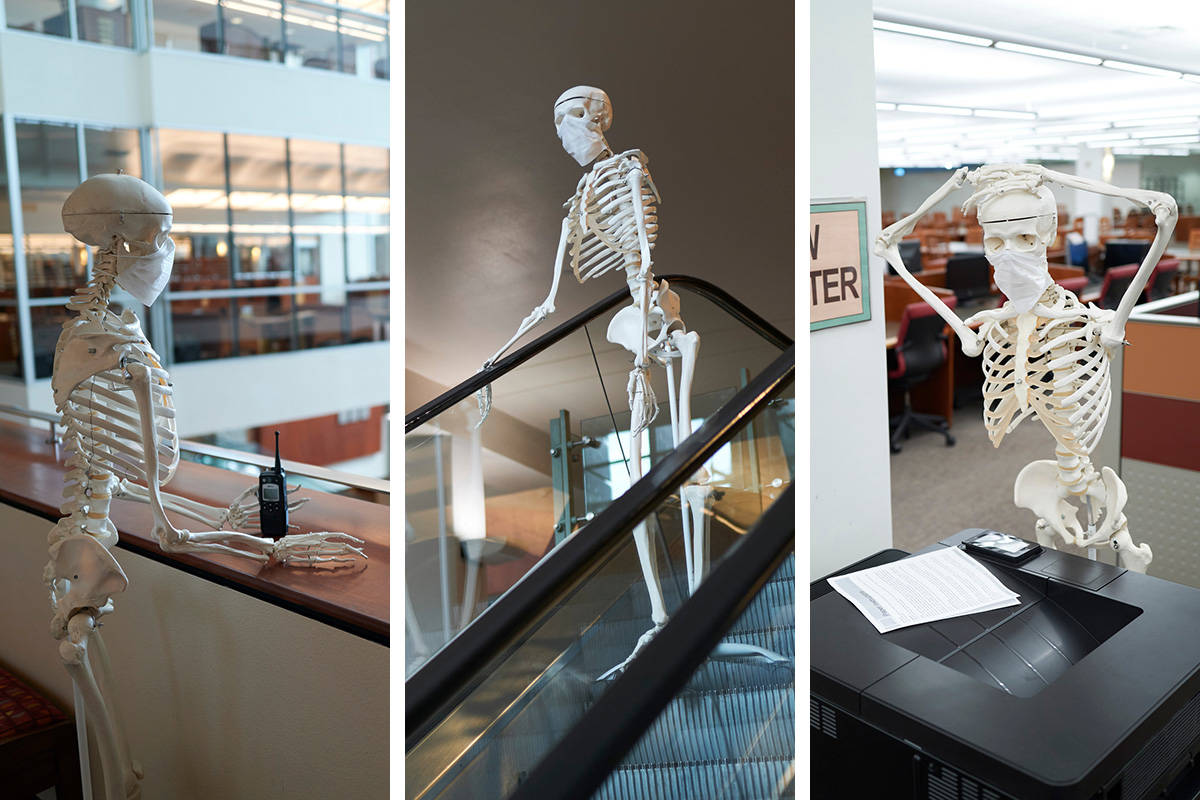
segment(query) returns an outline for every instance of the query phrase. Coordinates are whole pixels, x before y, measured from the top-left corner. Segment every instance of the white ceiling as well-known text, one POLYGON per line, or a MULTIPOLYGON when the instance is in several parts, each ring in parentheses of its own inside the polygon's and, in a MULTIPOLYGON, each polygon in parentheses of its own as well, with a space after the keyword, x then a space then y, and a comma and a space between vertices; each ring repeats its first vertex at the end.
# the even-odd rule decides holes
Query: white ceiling
MULTIPOLYGON (((1116 153, 1146 151, 1183 155, 1200 146, 1200 83, 1179 78, 1140 74, 879 30, 874 33, 878 101, 1034 112, 1036 120, 1020 121, 894 111, 878 111, 881 166, 948 166, 997 160, 1074 158, 1077 146, 1113 147, 1116 153), (1152 140, 1180 136, 1194 138, 1196 143, 1171 144, 1152 140)), ((977 5, 943 0, 892 0, 875 6, 875 18, 1200 74, 1200 2, 1168 2, 1134 7, 1083 0, 1063 0, 1049 5, 1005 0, 977 5)))

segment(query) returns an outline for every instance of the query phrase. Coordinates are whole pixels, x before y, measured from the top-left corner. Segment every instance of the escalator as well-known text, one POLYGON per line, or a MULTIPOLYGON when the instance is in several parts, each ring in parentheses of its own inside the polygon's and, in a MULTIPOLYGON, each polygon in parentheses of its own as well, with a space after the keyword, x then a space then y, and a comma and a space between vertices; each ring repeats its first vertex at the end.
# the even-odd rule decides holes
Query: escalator
MULTIPOLYGON (((405 796, 412 798, 769 798, 794 796, 794 530, 792 481, 794 408, 789 398, 794 372, 794 348, 786 337, 714 286, 676 275, 670 286, 697 293, 773 351, 775 357, 724 351, 725 364, 757 362, 754 377, 729 374, 727 397, 680 446, 653 451, 644 477, 597 508, 591 491, 583 514, 567 513, 570 535, 558 535, 513 584, 491 598, 477 586, 494 581, 458 567, 458 583, 440 585, 440 605, 405 595, 408 607, 405 796), (704 518, 711 563, 704 581, 688 592, 683 503, 678 489, 703 467, 713 487, 704 518), (650 624, 649 600, 630 530, 643 520, 651 537, 670 619, 621 673, 603 677, 627 657, 650 624), (444 641, 429 640, 440 614, 444 641)), ((415 457, 443 472, 443 452, 468 452, 443 445, 440 415, 459 413, 476 389, 521 369, 629 297, 620 291, 408 416, 405 423, 415 457)), ((470 496, 472 487, 446 487, 440 479, 413 486, 414 520, 423 513, 443 530, 426 572, 449 576, 449 556, 513 547, 493 533, 515 501, 538 491, 486 492, 488 534, 479 539, 445 534, 470 512, 452 511, 450 494, 470 496)), ((555 514, 570 508, 567 486, 555 494, 555 514)), ((411 547, 431 549, 413 524, 409 526, 411 547)), ((616 413, 609 413, 616 451, 623 452, 616 413)), ((605 391, 601 356, 591 349, 601 390, 605 391)), ((619 457, 606 479, 620 474, 619 457)))

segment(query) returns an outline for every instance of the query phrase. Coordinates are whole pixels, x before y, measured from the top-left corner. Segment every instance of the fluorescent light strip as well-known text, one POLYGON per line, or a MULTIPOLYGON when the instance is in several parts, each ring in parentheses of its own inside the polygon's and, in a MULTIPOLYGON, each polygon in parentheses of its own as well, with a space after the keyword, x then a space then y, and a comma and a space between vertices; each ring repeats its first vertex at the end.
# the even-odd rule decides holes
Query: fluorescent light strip
POLYGON ((880 102, 876 102, 876 111, 896 111, 896 103, 880 102))
POLYGON ((1184 144, 1200 143, 1200 133, 1187 136, 1181 136, 1157 138, 1146 138, 1141 140, 1142 144, 1149 145, 1184 144))
POLYGON ((876 30, 906 34, 964 44, 985 47, 992 45, 993 40, 987 38, 954 33, 940 30, 879 20, 874 20, 874 26, 876 30))
POLYGON ((1100 58, 1045 48, 1029 46, 1010 42, 997 41, 994 45, 995 49, 1049 58, 1053 59, 1097 66, 1104 60, 1100 58))
POLYGON ((1035 112, 1018 111, 979 109, 974 109, 973 113, 975 117, 1030 120, 1038 118, 1035 112))
POLYGON ((1191 74, 1185 73, 1180 77, 1184 80, 1200 83, 1200 74, 1191 74))
POLYGON ((1127 62, 1111 60, 1106 59, 1102 62, 1102 66, 1117 70, 1147 75, 1177 78, 1183 77, 1182 73, 1177 71, 1127 62))
POLYGON ((1194 116, 1178 116, 1174 117, 1148 118, 1115 121, 1111 124, 1115 128, 1136 128, 1195 123, 1200 122, 1200 117, 1194 116))
POLYGON ((897 105, 897 110, 907 112, 937 114, 956 116, 972 116, 972 109, 959 107, 918 104, 906 104, 902 103, 897 105))

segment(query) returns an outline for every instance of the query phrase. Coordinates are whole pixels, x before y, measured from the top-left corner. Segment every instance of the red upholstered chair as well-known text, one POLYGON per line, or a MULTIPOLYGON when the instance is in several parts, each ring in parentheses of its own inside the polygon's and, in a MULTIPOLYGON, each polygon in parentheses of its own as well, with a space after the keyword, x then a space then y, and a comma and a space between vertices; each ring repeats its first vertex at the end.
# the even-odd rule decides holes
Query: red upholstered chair
POLYGON ((1155 267, 1148 281, 1144 294, 1147 301, 1160 299, 1174 294, 1176 276, 1179 272, 1180 263, 1178 259, 1161 258, 1155 267))
POLYGON ((79 763, 74 724, 62 711, 6 670, 0 667, 0 797, 29 798, 53 786, 58 800, 78 800, 82 795, 79 763))
MULTIPOLYGON (((949 431, 949 423, 943 416, 914 412, 911 406, 910 390, 920 383, 929 379, 949 358, 945 321, 927 303, 919 302, 906 305, 901 319, 896 346, 888 351, 889 365, 888 375, 890 388, 903 393, 903 412, 889 421, 891 452, 901 451, 900 440, 908 437, 910 427, 915 426, 940 433, 945 437, 947 446, 955 445, 955 440, 949 431)), ((957 298, 947 297, 944 302, 952 309, 956 306, 957 298)))
POLYGON ((1130 264, 1124 266, 1114 267, 1106 271, 1097 305, 1102 308, 1109 309, 1116 309, 1125 293, 1131 284, 1139 268, 1140 264, 1130 264))

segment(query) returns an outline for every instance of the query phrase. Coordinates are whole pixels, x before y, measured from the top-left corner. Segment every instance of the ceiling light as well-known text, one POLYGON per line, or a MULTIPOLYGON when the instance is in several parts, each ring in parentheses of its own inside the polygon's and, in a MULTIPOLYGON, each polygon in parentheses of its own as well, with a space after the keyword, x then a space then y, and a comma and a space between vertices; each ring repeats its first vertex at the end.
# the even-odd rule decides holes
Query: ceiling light
POLYGON ((1144 138, 1149 136, 1156 137, 1162 137, 1188 135, 1200 135, 1200 126, 1192 126, 1188 127, 1151 129, 1147 130, 1130 131, 1130 135, 1144 138))
POLYGON ((1008 42, 998 41, 993 45, 995 49, 1079 63, 1099 66, 1102 62, 1101 58, 1094 57, 1045 48, 1031 46, 1008 42))
POLYGON ((1102 66, 1118 70, 1142 74, 1175 78, 1181 78, 1183 74, 1177 71, 1125 62, 1110 60, 1107 59, 1102 62, 1102 66))
POLYGON ((1141 139, 1142 143, 1148 145, 1171 144, 1200 143, 1200 134, 1194 134, 1186 136, 1180 136, 1157 138, 1151 138, 1141 139))
POLYGON ((1098 131, 1108 129, 1108 123, 1096 122, 1094 123, 1081 123, 1063 124, 1044 126, 1039 125, 1035 127, 1038 133, 1071 133, 1087 131, 1098 131))
POLYGON ((993 43, 992 39, 955 33, 935 29, 878 20, 874 20, 874 28, 877 30, 900 33, 965 44, 987 47, 993 43))
POLYGON ((1009 119, 1022 119, 1031 120, 1037 118, 1037 114, 1033 112, 1004 110, 974 109, 974 116, 979 117, 1009 119))
POLYGON ((1130 141, 1130 136, 1124 132, 1120 134, 1106 134, 1074 136, 1066 137, 1066 141, 1074 143, 1100 143, 1124 141, 1130 141))
POLYGON ((897 105, 897 110, 918 113, 940 114, 944 115, 961 116, 971 116, 973 111, 969 108, 918 104, 904 104, 902 103, 897 105))
POLYGON ((1196 82, 1200 82, 1200 74, 1192 74, 1184 73, 1181 77, 1185 80, 1196 82))
POLYGON ((1150 127, 1160 125, 1170 125, 1192 123, 1197 122, 1198 117, 1192 116, 1178 116, 1176 117, 1168 117, 1153 119, 1138 119, 1115 121, 1112 123, 1113 127, 1118 128, 1150 127))
POLYGON ((876 105, 876 111, 896 111, 896 103, 878 102, 874 105, 876 105))

